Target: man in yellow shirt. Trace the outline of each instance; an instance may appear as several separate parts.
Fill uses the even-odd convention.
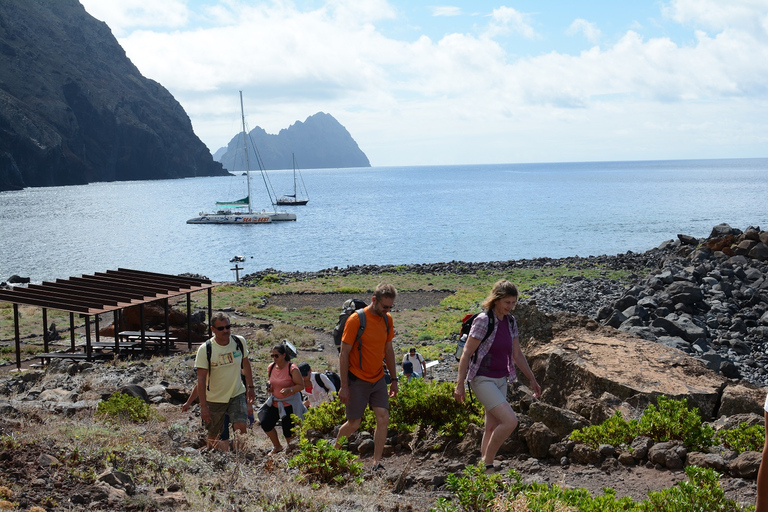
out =
[[[376,417],[376,425],[374,440],[373,471],[384,469],[381,460],[386,439],[389,419],[389,397],[394,397],[398,389],[398,383],[393,346],[394,330],[392,318],[389,312],[393,307],[397,292],[393,285],[382,283],[376,287],[370,305],[349,316],[344,327],[339,362],[341,385],[338,396],[346,408],[346,422],[340,427],[335,447],[340,448],[340,437],[347,438],[359,428],[366,406],[370,405]],[[392,377],[388,393],[382,363],[383,359],[386,363],[389,373]],[[360,334],[361,320],[364,327]]]
[[[228,316],[223,313],[216,313],[211,320],[213,338],[200,346],[197,352],[195,364],[198,380],[197,389],[199,396],[201,418],[205,424],[207,431],[207,442],[209,447],[215,447],[223,451],[228,451],[230,443],[218,440],[223,427],[225,414],[228,414],[236,433],[245,435],[248,415],[246,403],[252,403],[255,396],[251,367],[248,358],[248,350],[243,340],[239,343],[231,334],[231,328]],[[209,359],[207,353],[209,343],[211,350]],[[235,449],[240,447],[236,437]]]

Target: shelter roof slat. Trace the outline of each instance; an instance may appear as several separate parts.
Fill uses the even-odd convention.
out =
[[[37,306],[52,309],[57,309],[65,311],[69,311],[79,313],[89,313],[89,308],[69,303],[62,303],[51,300],[47,300],[43,298],[38,298],[22,296],[17,293],[11,294],[5,291],[0,291],[0,301],[6,301],[11,303]]]
[[[96,308],[100,308],[105,305],[110,306],[116,305],[116,302],[104,303],[95,303],[72,295],[57,293],[52,290],[46,290],[27,288],[14,290],[19,296],[26,297],[33,299],[49,300],[65,304],[71,304],[84,307],[89,309]]]
[[[105,305],[116,306],[118,301],[110,297],[94,297],[89,294],[85,294],[81,292],[63,289],[56,287],[46,286],[34,284],[29,284],[26,291],[43,294],[45,296],[50,296],[65,301],[77,301],[90,306],[88,307],[101,307]]]
[[[212,280],[205,278],[197,278],[182,276],[173,276],[151,272],[129,269],[119,268],[117,272],[118,272],[128,275],[134,275],[145,276],[154,279],[159,283],[163,283],[168,282],[176,284],[180,284],[184,287],[194,286],[198,286],[202,284],[212,284]],[[116,271],[109,271],[108,269],[107,273],[112,273]]]
[[[58,280],[54,283],[48,282],[43,282],[43,286],[49,286],[64,290],[70,290],[88,295],[94,297],[113,298],[120,302],[126,302],[130,303],[132,299],[142,300],[143,295],[138,293],[129,293],[125,292],[119,293],[113,290],[104,289],[100,287],[90,286],[86,284],[78,283],[70,281]]]

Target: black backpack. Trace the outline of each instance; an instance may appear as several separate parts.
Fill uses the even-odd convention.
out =
[[[211,365],[212,350],[211,339],[208,339],[205,344],[206,346],[206,352],[208,365],[208,369],[207,384],[206,389],[209,391]],[[236,348],[240,351],[242,355],[241,362],[241,372],[244,362],[245,356],[244,349],[244,345],[245,339],[240,336],[236,335],[232,335],[236,343]]]
[[[359,360],[359,365],[362,369],[362,343],[361,338],[365,329],[366,321],[364,310],[367,305],[364,301],[352,298],[344,302],[339,320],[333,330],[333,338],[338,351],[340,352],[344,327],[347,320],[354,312],[359,316],[360,325],[357,333],[356,340],[358,342]],[[390,330],[388,316],[385,314],[384,319],[386,326],[388,337]]]
[[[337,392],[340,390],[341,384],[340,376],[335,372],[328,370],[324,372],[325,375],[331,382],[335,387]],[[315,376],[316,383],[327,392],[331,391],[326,387],[321,378],[320,373],[317,373]]]
[[[460,361],[461,357],[473,323],[476,318],[480,313],[473,314],[466,314],[462,320],[460,332],[460,337],[455,354],[456,361]],[[495,314],[492,313],[487,315],[489,319],[488,328],[481,342],[485,342],[493,331],[495,322]],[[477,358],[477,352],[476,350],[472,357],[471,362],[475,362]]]
[[[347,320],[351,314],[366,307],[367,303],[358,299],[353,298],[345,301],[342,307],[342,312],[339,317],[338,321],[332,332],[335,345],[338,351],[340,352],[344,327]],[[364,329],[364,322],[361,322],[360,331],[358,334],[358,339]]]

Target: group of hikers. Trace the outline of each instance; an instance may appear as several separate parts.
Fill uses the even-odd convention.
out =
[[[339,355],[338,382],[334,383],[324,372],[313,372],[308,363],[297,365],[290,361],[295,354],[289,342],[272,347],[267,381],[268,399],[254,412],[255,388],[247,345],[242,337],[232,335],[229,317],[224,313],[216,313],[211,319],[212,338],[200,346],[196,355],[197,384],[182,408],[186,411],[196,398],[200,403],[200,415],[207,433],[207,446],[225,451],[242,448],[243,436],[236,436],[232,444],[229,440],[229,423],[235,433],[245,434],[248,425],[257,419],[273,445],[270,455],[283,450],[276,428],[279,423],[286,443],[290,443],[293,435],[292,413],[301,418],[308,408],[333,398],[334,391],[345,406],[345,421],[338,430],[335,447],[340,448],[342,438],[348,438],[359,428],[366,408],[370,406],[375,416],[374,446],[371,470],[383,470],[382,459],[389,421],[389,398],[397,395],[399,382],[393,345],[395,331],[391,313],[397,294],[395,287],[383,282],[375,289],[369,305],[348,317],[344,325]],[[517,324],[512,314],[518,299],[518,290],[512,283],[502,280],[496,283],[483,304],[484,311],[475,318],[460,360],[454,396],[461,403],[465,398],[465,383],[470,382],[474,393],[485,409],[485,428],[480,452],[488,472],[493,472],[496,453],[504,441],[517,428],[517,417],[506,399],[508,384],[516,379],[516,366],[526,375],[536,398],[542,392],[520,348]],[[413,347],[404,355],[402,379],[426,377],[427,362]]]
[[[275,428],[280,423],[286,443],[290,443],[293,433],[291,414],[302,417],[308,408],[333,398],[334,391],[345,406],[345,421],[339,429],[335,446],[340,449],[341,438],[348,438],[359,428],[366,408],[370,406],[376,417],[372,471],[383,470],[382,459],[389,420],[389,398],[397,395],[399,385],[393,348],[394,326],[391,313],[398,291],[390,284],[382,283],[377,286],[368,306],[349,316],[344,326],[339,357],[339,382],[335,383],[323,372],[312,372],[309,364],[292,364],[290,346],[285,343],[272,347],[267,386],[270,396],[256,413],[262,428],[273,444],[272,455],[284,450]],[[475,316],[460,358],[454,398],[461,403],[465,400],[467,382],[485,410],[485,426],[481,444],[481,455],[487,473],[495,472],[494,460],[500,447],[518,426],[517,416],[507,401],[507,386],[516,380],[516,367],[525,374],[536,398],[540,397],[541,389],[521,349],[517,323],[512,313],[518,302],[518,290],[510,281],[499,280],[482,304],[483,312]],[[200,414],[206,428],[208,445],[225,451],[229,449],[229,421],[236,433],[245,434],[248,422],[254,423],[253,407],[255,388],[245,340],[232,334],[227,314],[217,313],[211,319],[213,337],[198,349],[196,360],[197,384],[183,410],[197,398],[200,402]],[[764,448],[762,462],[757,479],[757,512],[768,512],[768,449]],[[412,347],[402,360],[403,378],[425,377],[427,368],[423,357]],[[764,409],[768,424],[768,397]],[[764,444],[768,448],[768,431]]]

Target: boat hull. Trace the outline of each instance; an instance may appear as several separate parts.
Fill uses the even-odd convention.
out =
[[[259,215],[266,215],[270,217],[273,222],[290,221],[296,221],[297,217],[295,213],[287,212],[280,212],[276,211],[272,212],[262,211]]]
[[[308,199],[306,200],[300,199],[298,200],[293,198],[287,197],[281,197],[276,200],[276,205],[287,206],[292,206],[305,205],[308,203]]]
[[[266,224],[271,223],[273,219],[270,215],[263,213],[216,213],[212,214],[201,214],[200,216],[187,220],[186,224]]]

